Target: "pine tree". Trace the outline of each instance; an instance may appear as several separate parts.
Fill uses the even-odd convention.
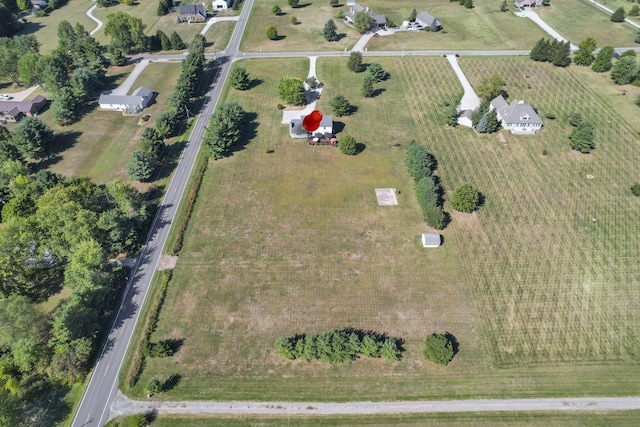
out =
[[[465,8],[470,9],[474,7],[473,2],[473,0],[464,0],[464,4]]]
[[[540,62],[545,62],[549,61],[550,57],[550,51],[551,45],[549,41],[545,38],[541,38],[536,44],[533,48],[530,53],[530,58],[535,61]]]
[[[374,79],[371,75],[366,75],[363,81],[362,89],[361,90],[364,97],[373,97],[374,93]]]
[[[626,15],[625,11],[623,7],[620,7],[611,15],[610,20],[617,23],[624,22]]]
[[[593,53],[597,47],[596,39],[592,37],[588,37],[579,44],[579,50],[575,53],[574,57],[574,61],[577,65],[588,66],[592,64],[595,59]]]
[[[238,66],[234,66],[231,71],[229,76],[229,80],[232,87],[238,90],[246,90],[249,86],[250,81],[249,76],[245,68]]]
[[[482,116],[476,127],[476,131],[479,133],[487,133],[487,129],[489,112],[485,112]]]
[[[330,42],[338,41],[339,39],[337,32],[337,27],[333,19],[329,19],[326,23],[323,30],[323,35],[326,40]]]
[[[503,12],[507,12],[508,10],[508,6],[506,0],[503,0],[502,5],[501,3],[500,11]]]
[[[411,13],[408,20],[410,22],[415,22],[417,16],[417,12],[415,8],[414,8]]]
[[[614,48],[611,46],[604,46],[597,55],[595,60],[592,66],[592,70],[596,72],[604,72],[609,71],[612,67],[612,61],[614,54]]]
[[[161,48],[163,51],[170,50],[172,48],[170,39],[167,36],[162,30],[158,30],[156,34],[159,40]]]
[[[551,61],[554,66],[566,67],[571,63],[570,52],[570,43],[568,42],[554,41],[552,49],[552,54]]]
[[[181,50],[186,48],[186,46],[182,39],[176,31],[175,31],[170,35],[171,46],[173,50]]]
[[[357,72],[361,72],[363,67],[362,64],[362,55],[361,53],[356,51],[352,51],[347,62],[347,66],[350,71]]]
[[[498,131],[500,127],[500,123],[497,116],[497,112],[494,108],[489,112],[488,116],[487,125],[487,130],[486,128],[487,133],[493,133]]]

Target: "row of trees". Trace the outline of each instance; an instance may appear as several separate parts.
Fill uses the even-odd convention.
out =
[[[126,167],[127,172],[132,180],[143,182],[150,182],[162,164],[162,157],[165,147],[163,139],[155,128],[151,127],[145,129],[142,134],[141,139],[138,144],[138,149],[133,151],[129,161]]]
[[[308,335],[302,334],[291,337],[278,337],[275,342],[276,351],[278,355],[287,360],[301,359],[305,361],[320,360],[326,363],[347,363],[355,360],[362,356],[369,358],[383,358],[390,361],[399,361],[403,351],[402,340],[374,332],[348,328],[340,330],[333,330],[315,335]]]
[[[541,38],[532,49],[530,53],[530,58],[535,61],[540,62],[551,62],[554,66],[565,67],[571,64],[570,50],[570,43],[557,40],[549,40],[545,38]]]
[[[414,188],[418,202],[422,209],[425,222],[430,226],[437,229],[443,229],[446,222],[446,215],[442,208],[442,199],[443,191],[437,178],[433,174],[436,164],[435,158],[422,146],[413,141],[409,145],[405,157],[405,165],[408,173],[414,180]]]
[[[203,144],[214,159],[219,159],[223,157],[227,154],[229,149],[239,141],[242,134],[242,127],[245,117],[245,112],[239,104],[235,103],[226,103],[221,105],[211,118],[203,138]]]

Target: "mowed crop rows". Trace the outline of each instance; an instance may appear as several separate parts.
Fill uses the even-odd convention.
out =
[[[441,74],[445,59],[404,59],[402,74],[407,103],[424,137],[425,143],[438,159],[445,189],[450,192],[464,182],[474,183],[486,197],[481,211],[472,215],[453,214],[452,230],[464,264],[470,269],[469,284],[485,326],[486,339],[497,364],[505,364],[634,359],[640,350],[636,325],[640,319],[637,291],[640,255],[637,216],[640,205],[627,188],[636,180],[640,152],[637,138],[613,112],[609,110],[568,71],[516,57],[510,58],[461,58],[461,66],[474,86],[484,77],[497,72],[505,79],[510,99],[522,99],[538,108],[545,123],[545,129],[536,136],[513,136],[503,131],[504,143],[495,135],[481,136],[468,129],[449,129],[441,126],[442,99],[449,99],[455,92],[448,83],[435,85],[432,79],[452,79]],[[569,149],[567,115],[572,110],[580,111],[584,117],[596,124],[597,148],[591,155],[574,154]],[[545,119],[546,112],[556,114],[557,120]]]

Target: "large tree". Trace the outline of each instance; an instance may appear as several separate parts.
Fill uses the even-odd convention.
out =
[[[303,80],[297,77],[284,76],[280,78],[278,85],[278,94],[280,99],[289,104],[296,105],[304,105],[306,102],[304,84]]]
[[[505,95],[504,87],[506,84],[505,82],[499,74],[493,74],[483,79],[477,88],[476,92],[482,100],[489,102],[499,95]]]
[[[595,147],[594,134],[594,127],[592,123],[583,120],[572,132],[569,137],[571,144],[572,149],[579,151],[582,153],[588,153],[592,151]]]
[[[372,29],[371,28],[374,22],[373,18],[366,12],[360,11],[355,13],[354,20],[354,26],[359,33],[363,34],[367,32]]]
[[[145,26],[141,19],[127,14],[118,10],[118,12],[107,14],[107,21],[104,27],[104,33],[112,38],[109,47],[111,53],[119,52],[123,54],[127,54],[139,51],[144,51],[147,46],[147,38],[144,32]]]
[[[42,121],[38,118],[34,117],[27,117],[22,120],[11,134],[11,144],[16,147],[19,153],[26,158],[31,158],[38,159],[44,157],[47,147],[53,142],[54,136],[53,131]]]
[[[235,103],[225,103],[214,113],[210,121],[203,138],[203,144],[208,150],[214,159],[222,158],[233,145],[237,143],[240,139],[245,112],[239,104]]]
[[[367,70],[368,74],[372,76],[375,82],[380,82],[387,79],[387,73],[382,67],[380,63],[376,62],[372,62],[367,68]]]
[[[154,162],[152,156],[144,152],[136,150],[132,152],[130,159],[126,167],[127,172],[132,180],[143,182],[149,182],[153,176],[154,168]]]
[[[63,87],[55,96],[55,98],[51,108],[52,112],[52,118],[56,124],[63,126],[71,123],[76,116],[80,101],[73,89],[69,87]]]
[[[357,51],[352,51],[349,57],[347,62],[347,66],[349,70],[357,73],[362,71],[364,67],[363,68],[363,64],[362,53]]]
[[[595,60],[592,66],[592,70],[596,72],[605,72],[611,70],[612,66],[612,60],[614,56],[614,50],[613,46],[606,46],[601,49],[597,55]]]
[[[249,88],[250,79],[246,69],[238,65],[234,65],[230,72],[229,76],[229,80],[232,87],[238,90],[245,90]]]
[[[579,49],[575,53],[574,58],[574,62],[578,65],[584,66],[588,66],[592,64],[596,57],[593,54],[597,47],[597,43],[595,37],[588,37],[579,44]]]
[[[550,62],[555,66],[566,67],[571,63],[570,50],[570,42],[553,41],[552,44],[552,54]]]
[[[15,83],[20,83],[20,76],[18,68],[19,59],[28,54],[38,54],[39,50],[39,43],[33,34],[25,35],[10,37],[0,37],[0,78],[6,78]]]
[[[530,52],[530,58],[535,61],[540,62],[546,62],[550,60],[552,54],[551,49],[551,44],[548,39],[542,38],[537,41],[537,42]]]
[[[367,74],[364,78],[361,90],[362,95],[365,97],[373,97],[375,93],[374,86],[375,80],[372,76]]]
[[[611,77],[617,85],[622,85],[630,83],[637,78],[640,68],[638,64],[637,60],[635,56],[624,56],[619,59],[614,65],[611,71]]]

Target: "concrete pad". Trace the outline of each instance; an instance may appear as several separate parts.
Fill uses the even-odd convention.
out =
[[[375,191],[377,200],[379,206],[391,206],[398,205],[396,194],[396,189],[392,188],[376,188]]]

